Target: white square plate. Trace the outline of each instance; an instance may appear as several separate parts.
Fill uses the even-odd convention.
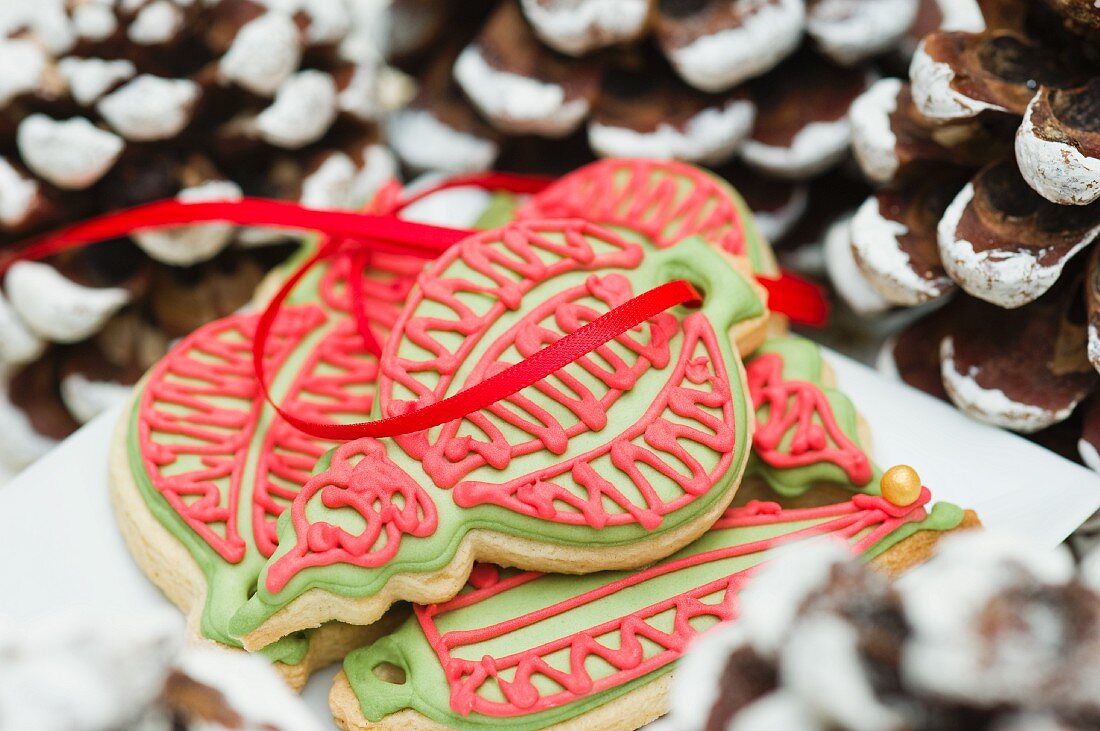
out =
[[[826,351],[842,390],[849,394],[872,427],[876,462],[885,467],[899,462],[913,465],[937,498],[975,509],[987,528],[1013,532],[1053,549],[1100,506],[1100,477],[1015,435],[976,423],[941,402],[884,377],[846,357]],[[115,411],[94,420],[0,491],[0,585],[10,589],[0,596],[0,613],[19,619],[62,608],[131,612],[142,607],[162,605],[167,601],[134,566],[113,521],[106,485],[108,444],[119,412]],[[327,717],[327,692],[335,668],[313,678],[306,690],[306,699],[321,717]]]

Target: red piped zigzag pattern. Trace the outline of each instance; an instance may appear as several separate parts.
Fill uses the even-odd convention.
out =
[[[363,350],[363,340],[349,318],[335,327],[335,331],[321,340],[311,352],[300,374],[291,386],[283,405],[302,417],[323,421],[338,421],[342,418],[360,420],[369,415],[374,398],[373,385],[377,376],[377,361]],[[258,548],[265,557],[271,556],[278,544],[276,525],[279,516],[309,478],[318,459],[336,444],[304,434],[275,415],[262,444],[253,496],[253,530]]]
[[[702,316],[694,313],[683,320],[684,344],[678,362],[673,364],[667,380],[644,415],[604,445],[502,484],[468,480],[454,487],[454,502],[463,507],[492,503],[521,514],[562,523],[587,525],[597,528],[636,522],[651,530],[659,526],[663,516],[681,508],[707,492],[728,467],[735,444],[734,415],[727,373],[710,323]],[[650,468],[676,484],[680,491],[675,497],[661,497],[641,466]],[[702,464],[687,447],[692,442],[722,456],[715,465]],[[640,494],[641,500],[619,489],[628,483]],[[619,507],[618,511],[608,511],[607,502]]]
[[[345,317],[312,350],[287,392],[281,405],[300,417],[320,422],[361,421],[371,414],[378,371],[377,359],[365,351],[362,337],[352,317]],[[309,479],[318,459],[337,443],[306,435],[275,415],[262,444],[253,496],[253,530],[257,546],[264,557],[270,557],[278,544],[277,519]],[[364,295],[371,327],[376,337],[384,337],[391,329],[422,265],[408,257],[375,256],[364,282]],[[322,278],[320,291],[323,301],[338,312],[350,315],[347,278],[353,265],[351,257],[343,256],[333,260]]]
[[[248,550],[237,519],[241,489],[251,487],[252,511],[251,531],[258,549],[266,558],[277,548],[276,520],[310,476],[316,460],[335,444],[305,435],[275,416],[263,436],[253,486],[242,486],[243,472],[263,405],[250,358],[257,316],[233,316],[201,328],[178,345],[153,371],[142,396],[138,429],[146,470],[156,488],[188,525],[227,562],[238,563]],[[332,258],[320,281],[321,300],[336,312],[327,314],[319,305],[287,307],[278,315],[268,346],[267,372],[278,371],[289,354],[313,331],[336,318],[334,328],[313,346],[287,390],[282,404],[300,415],[321,421],[362,420],[370,414],[378,372],[376,359],[364,350],[362,337],[350,312],[347,279],[355,263],[349,255]],[[371,260],[363,283],[368,322],[376,337],[383,337],[392,327],[423,263],[404,257],[378,255]],[[199,467],[180,466],[180,459],[201,458]]]
[[[438,487],[454,489],[454,501],[463,508],[490,503],[539,519],[598,528],[634,522],[653,530],[665,515],[704,495],[725,470],[736,442],[729,379],[713,330],[703,314],[693,314],[683,321],[684,346],[670,367],[670,343],[680,324],[672,314],[662,313],[634,332],[627,333],[542,382],[484,410],[444,425],[434,436],[424,432],[396,437],[397,445],[418,461]],[[394,333],[394,342],[408,341],[415,356],[398,357],[399,349],[383,360],[380,394],[383,415],[397,415],[410,408],[410,401],[394,398],[395,391],[413,395],[420,405],[431,403],[462,386],[481,381],[572,332],[633,296],[631,282],[621,271],[639,267],[643,249],[612,232],[578,220],[521,223],[466,240],[440,257],[423,277]],[[585,433],[604,429],[619,398],[653,368],[668,370],[665,382],[652,405],[588,452],[496,482],[466,479],[485,464],[502,471],[524,457],[544,450],[565,456],[570,441]],[[681,494],[663,499],[652,485],[642,464],[680,486]],[[692,440],[723,456],[717,465],[701,464],[683,444]],[[582,286],[552,287],[554,278],[577,272],[589,273]],[[490,342],[480,342],[494,327],[503,332]],[[530,293],[540,285],[543,299],[532,302]],[[482,350],[475,363],[468,363],[479,346]]]
[[[856,554],[865,552],[905,523],[924,520],[930,493],[926,488],[912,506],[898,507],[877,496],[858,495],[843,503],[816,508],[785,510],[775,503],[755,501],[728,511],[712,530],[774,524],[817,522],[768,539],[724,547],[660,563],[638,572],[628,573],[588,592],[487,627],[439,633],[435,618],[454,610],[461,609],[539,579],[540,574],[530,572],[508,576],[479,567],[470,589],[444,604],[414,607],[418,620],[449,681],[451,709],[466,716],[472,713],[495,717],[517,717],[568,704],[588,695],[621,685],[672,663],[699,633],[698,622],[702,617],[725,622],[738,616],[738,591],[762,563],[656,602],[637,611],[503,658],[486,655],[477,660],[455,657],[455,649],[484,642],[560,616],[572,610],[656,578],[715,561],[768,551],[784,544],[830,534],[848,541]],[[586,663],[593,657],[599,657],[616,669],[604,677],[593,678]],[[534,681],[540,675],[554,681],[562,689],[544,694]],[[671,610],[674,614],[671,631],[660,630],[652,621]],[[548,658],[566,649],[569,655],[566,670],[552,664]],[[481,691],[491,684],[505,700],[497,701]],[[641,638],[656,644],[661,649],[646,651]],[[703,601],[718,594],[715,601]],[[611,635],[616,641],[602,640]]]
[[[767,464],[779,468],[797,467],[830,462],[842,468],[854,485],[864,485],[872,479],[873,469],[868,457],[840,428],[827,397],[820,387],[807,381],[788,380],[783,377],[783,357],[776,353],[762,353],[746,363],[747,381],[754,409],[758,411],[765,405],[769,406],[766,418],[758,421],[754,436],[754,453]],[[790,441],[784,447],[783,442],[789,433]]]
[[[434,503],[426,491],[387,457],[388,444],[369,438],[364,438],[343,444],[335,450],[329,469],[312,477],[303,487],[298,497],[290,506],[291,518],[297,540],[290,550],[270,565],[267,572],[266,585],[271,592],[280,592],[302,569],[338,564],[346,564],[366,568],[383,566],[397,555],[403,536],[428,537],[438,528],[438,514]],[[323,504],[330,509],[350,508],[362,517],[362,528],[355,532],[326,521],[311,522],[305,512],[310,499],[319,494]]]
[[[690,236],[698,235],[720,250],[741,256],[747,251],[739,213],[726,192],[713,177],[692,166],[670,161],[624,160],[606,160],[588,165],[561,179],[550,188],[536,196],[517,212],[518,219],[582,217],[606,225],[628,228],[640,232],[661,248],[667,248]]]
[[[252,367],[251,352],[256,316],[235,316],[212,323],[189,336],[153,369],[141,398],[138,429],[144,468],[154,487],[194,531],[229,563],[240,562],[247,548],[238,528],[237,509],[245,465],[240,456],[248,451],[262,406]],[[318,306],[287,308],[276,323],[265,354],[273,371],[292,351],[301,337],[326,319]],[[190,460],[198,460],[198,466],[191,466]],[[175,439],[165,440],[164,435],[173,435]]]

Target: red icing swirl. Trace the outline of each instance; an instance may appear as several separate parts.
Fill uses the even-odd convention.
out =
[[[854,485],[861,486],[871,481],[873,472],[869,457],[840,429],[827,397],[820,387],[807,381],[787,380],[783,377],[783,357],[777,353],[763,353],[753,358],[746,366],[748,385],[754,408],[758,413],[763,406],[768,406],[767,415],[758,421],[753,439],[754,453],[768,465],[781,469],[808,466],[823,462],[829,462],[841,468]],[[781,446],[789,433],[790,439],[786,447]]]
[[[416,616],[449,681],[451,707],[456,713],[506,718],[523,716],[558,707],[624,684],[675,662],[699,632],[697,619],[710,618],[722,622],[736,618],[738,611],[737,593],[761,564],[709,582],[637,610],[539,645],[501,656],[485,655],[476,661],[455,655],[460,648],[488,642],[542,622],[549,622],[570,611],[657,578],[716,561],[758,553],[816,536],[833,535],[848,540],[854,553],[864,553],[905,523],[923,520],[930,495],[926,488],[916,503],[906,507],[895,506],[878,497],[857,495],[850,501],[818,508],[783,510],[775,503],[754,501],[743,507],[729,509],[712,531],[817,520],[821,522],[770,538],[727,546],[659,563],[641,571],[630,573],[581,594],[482,628],[441,632],[436,621],[440,615],[476,604],[538,579],[542,575],[529,571],[504,578],[483,570],[468,591],[445,603],[415,607]],[[612,666],[613,671],[602,677],[592,677],[588,661],[597,657]],[[535,681],[537,675],[551,679],[562,689],[542,692]],[[674,613],[671,631],[658,628],[656,619]],[[490,683],[503,695],[503,702],[479,691]],[[549,657],[567,653],[566,669]],[[658,645],[657,652],[647,651],[642,640]]]

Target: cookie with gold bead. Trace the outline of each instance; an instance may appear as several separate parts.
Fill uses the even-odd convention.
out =
[[[800,545],[812,564],[844,557],[843,545],[875,567],[895,575],[926,559],[943,533],[977,526],[976,515],[951,504],[936,502],[910,467],[888,469],[876,487],[883,495],[856,494],[815,507],[790,507],[787,500],[737,499],[706,535],[671,556],[636,571],[606,571],[582,577],[524,572],[480,563],[461,592],[452,600],[414,607],[412,616],[385,638],[348,655],[330,693],[330,706],[341,729],[423,730],[505,728],[571,730],[639,728],[668,711],[670,676],[681,671],[680,656],[705,631],[712,638],[715,624],[740,618],[742,592],[752,590],[757,577],[788,548]]]
[[[905,464],[897,464],[884,471],[879,481],[879,491],[886,510],[906,511],[931,495],[929,488],[924,486],[918,473],[913,467]],[[928,532],[917,532],[901,541],[890,550],[875,558],[873,562],[877,567],[892,575],[896,575],[929,559],[942,535],[933,535]],[[958,523],[953,530],[966,530],[980,528],[981,522],[977,514],[972,510],[967,509],[962,512]]]

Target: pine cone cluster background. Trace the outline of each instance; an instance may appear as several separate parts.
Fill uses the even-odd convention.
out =
[[[878,188],[837,231],[830,252],[834,285],[855,308],[871,314],[892,307],[920,307],[920,316],[886,344],[879,365],[912,385],[951,402],[974,418],[1032,436],[1035,440],[1100,470],[1100,399],[1092,395],[1100,378],[1100,254],[1093,245],[1100,229],[1100,9],[1090,0],[981,0],[985,28],[974,32],[934,32],[921,39],[905,78],[885,78],[875,83],[852,107],[853,150],[863,172]]]
[[[390,144],[403,163],[414,171],[468,172],[493,166],[553,173],[568,170],[599,155],[674,158],[710,166],[739,186],[773,244],[789,234],[803,218],[813,222],[791,240],[810,240],[838,199],[850,205],[869,191],[854,170],[845,171],[851,135],[848,107],[881,74],[903,70],[920,37],[936,28],[979,29],[982,15],[972,0],[503,0],[457,6],[442,2],[401,2],[423,33],[405,46],[398,63],[420,79],[419,95],[388,124]]]
[[[402,95],[401,77],[384,64],[378,42],[386,5],[345,0],[8,0],[0,8],[0,248],[68,222],[157,199],[212,200],[254,195],[298,200],[313,207],[357,207],[398,170],[391,154],[379,142],[382,113]],[[285,232],[209,225],[143,233],[35,262],[18,262],[4,277],[0,307],[0,474],[20,469],[74,429],[126,395],[129,386],[164,353],[170,341],[246,304],[264,273],[293,249]]]

